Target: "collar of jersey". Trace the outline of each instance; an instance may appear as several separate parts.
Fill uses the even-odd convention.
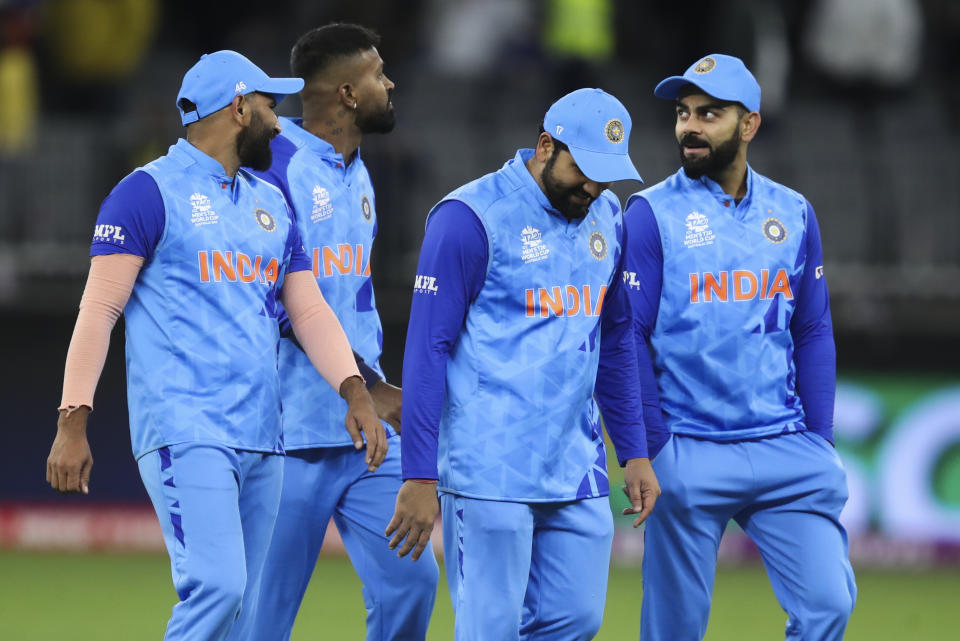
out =
[[[174,148],[187,156],[204,170],[218,180],[230,183],[234,180],[227,175],[221,163],[197,148],[183,138],[179,139]]]
[[[513,160],[508,162],[505,166],[528,192],[531,193],[538,203],[549,213],[559,218],[565,222],[569,222],[559,211],[552,206],[549,200],[526,166],[527,161],[534,155],[535,149],[523,148],[518,150],[516,155]]]
[[[343,156],[327,141],[313,134],[302,127],[302,118],[294,118],[280,117],[282,134],[285,135],[299,146],[304,146],[321,157],[326,162],[332,165],[345,166]],[[350,166],[354,167],[360,159],[360,148],[355,151],[356,156]]]
[[[702,176],[697,179],[692,179],[687,176],[685,171],[681,168],[679,172],[688,183],[701,183],[720,203],[732,200],[729,194],[726,193],[719,184],[706,176]],[[737,206],[750,202],[753,193],[754,179],[755,173],[751,166],[747,163],[747,188],[746,193]]]

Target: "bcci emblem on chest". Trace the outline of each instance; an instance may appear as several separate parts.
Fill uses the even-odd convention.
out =
[[[369,199],[367,195],[363,195],[361,203],[361,208],[362,214],[364,218],[368,222],[372,220],[373,213],[372,206]]]
[[[763,232],[765,237],[771,242],[777,244],[782,243],[787,237],[787,231],[782,223],[775,218],[768,218],[763,224]]]
[[[589,246],[591,254],[596,260],[601,261],[607,256],[607,243],[602,233],[597,230],[590,235],[589,242]]]
[[[265,210],[261,208],[257,208],[254,213],[255,214],[255,218],[259,226],[264,230],[268,232],[274,232],[276,229],[276,222],[273,216]]]

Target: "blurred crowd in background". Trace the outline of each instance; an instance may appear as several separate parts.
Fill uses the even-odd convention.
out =
[[[732,0],[722,3],[693,0],[680,4],[641,0],[336,0],[320,2],[235,0],[228,5],[160,0],[0,0],[0,305],[7,312],[73,313],[86,269],[86,249],[100,200],[129,170],[161,154],[182,132],[173,101],[183,73],[202,53],[228,47],[243,52],[272,74],[286,74],[289,47],[304,30],[334,20],[357,21],[379,30],[388,73],[398,84],[393,96],[400,124],[391,136],[365,139],[365,155],[375,182],[381,227],[373,268],[387,328],[402,326],[424,218],[431,205],[451,188],[499,166],[519,146],[532,146],[540,117],[553,100],[572,88],[597,85],[619,96],[634,116],[631,154],[649,185],[677,169],[671,107],[652,97],[654,83],[710,52],[728,52],[746,59],[763,86],[763,129],[750,157],[759,170],[805,193],[819,212],[838,333],[859,341],[872,340],[898,359],[917,358],[915,350],[903,350],[903,341],[922,343],[960,338],[960,161],[955,149],[960,135],[960,4],[952,0]],[[295,100],[280,111],[296,112]]]
[[[632,114],[631,156],[649,186],[679,168],[671,105],[652,96],[653,86],[708,53],[730,53],[745,59],[763,87],[762,127],[749,155],[757,170],[806,194],[818,213],[831,292],[840,374],[871,372],[926,373],[955,379],[960,337],[960,5],[956,0],[748,0],[665,2],[653,0],[234,0],[229,3],[146,0],[0,0],[0,327],[4,362],[3,397],[9,423],[7,451],[31,453],[1,470],[2,495],[46,497],[41,464],[53,433],[65,353],[88,265],[89,244],[100,201],[125,174],[160,155],[183,134],[174,102],[183,74],[202,54],[227,47],[242,52],[272,75],[287,75],[289,48],[304,31],[334,20],[358,22],[380,31],[386,72],[397,85],[393,98],[399,124],[389,136],[365,136],[363,154],[375,184],[379,231],[373,257],[374,283],[385,330],[384,370],[398,383],[413,278],[426,213],[448,190],[498,167],[521,146],[534,146],[541,117],[555,99],[575,87],[598,86],[618,96]],[[94,448],[119,469],[100,469],[98,477],[109,497],[139,495],[139,484],[122,489],[131,473],[123,385],[122,343],[116,339],[97,395]],[[865,462],[867,483],[892,414],[864,413],[861,396],[854,404],[841,399],[839,433]],[[948,499],[960,502],[960,454],[939,482]],[[296,98],[281,104],[280,114],[297,114]],[[641,186],[629,184],[617,187],[622,198]]]

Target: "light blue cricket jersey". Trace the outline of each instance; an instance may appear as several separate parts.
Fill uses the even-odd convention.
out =
[[[790,323],[806,261],[806,201],[802,195],[747,168],[747,194],[738,204],[709,178],[689,179],[683,169],[662,182],[629,197],[628,206],[638,196],[647,200],[657,221],[663,252],[663,284],[657,319],[650,339],[665,423],[670,432],[723,441],[766,436],[805,429],[802,405],[797,394]]]
[[[282,133],[273,141],[274,162],[270,170],[259,175],[283,190],[292,207],[307,254],[312,259],[313,271],[324,297],[337,316],[353,349],[379,374],[383,376],[379,363],[383,338],[382,325],[376,308],[371,274],[370,257],[377,226],[374,193],[368,172],[358,151],[349,167],[331,144],[302,128],[300,119],[280,118]],[[280,373],[283,408],[284,448],[288,450],[351,445],[352,441],[344,426],[347,404],[319,374],[303,351],[292,340],[282,339],[280,349]],[[393,428],[384,424],[389,436],[395,434]]]
[[[163,446],[187,442],[211,442],[245,450],[281,452],[280,397],[277,373],[278,295],[295,247],[300,242],[282,194],[274,187],[241,169],[232,180],[224,174],[221,164],[182,139],[164,156],[139,169],[151,176],[157,184],[165,212],[163,232],[156,247],[143,266],[126,309],[126,351],[129,411],[133,450],[136,457]]]
[[[593,396],[600,350],[600,315],[604,295],[618,269],[623,218],[618,200],[607,190],[592,204],[584,220],[570,222],[555,212],[524,164],[533,152],[523,149],[502,168],[456,190],[443,200],[460,200],[475,212],[486,232],[489,244],[489,260],[484,284],[467,312],[465,325],[447,360],[446,398],[439,427],[438,454],[439,489],[467,497],[530,502],[574,500],[609,494],[599,410]]]

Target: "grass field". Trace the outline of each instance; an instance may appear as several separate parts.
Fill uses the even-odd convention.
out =
[[[175,598],[166,557],[150,555],[93,554],[83,555],[13,553],[0,551],[0,638],[4,641],[121,641],[161,639],[165,623]],[[858,570],[859,598],[846,638],[851,641],[877,641],[911,639],[935,641],[957,638],[960,569],[925,572]],[[782,640],[785,617],[773,597],[760,567],[724,568],[718,573],[713,612],[707,638],[712,641]],[[364,639],[364,614],[359,583],[346,559],[324,557],[320,560],[292,637],[295,641],[358,640]],[[616,568],[612,571],[603,628],[597,639],[603,641],[636,639],[641,591],[639,568]],[[452,614],[446,583],[442,581],[428,638],[432,641],[452,640]]]

